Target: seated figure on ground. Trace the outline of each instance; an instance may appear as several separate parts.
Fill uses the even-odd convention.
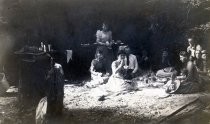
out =
[[[108,80],[109,75],[110,75],[107,70],[108,70],[106,66],[106,61],[103,54],[101,50],[99,50],[101,49],[97,50],[95,55],[95,59],[92,60],[90,68],[91,77],[92,81],[86,84],[89,86],[90,84],[92,88],[93,85],[94,86],[104,83]]]
[[[201,64],[202,62],[201,66],[202,65],[198,70],[199,75],[202,80],[204,83],[204,85],[209,84],[210,80],[210,72],[207,66],[208,65],[207,62],[208,64],[207,59],[208,61],[207,56],[207,51],[206,50],[202,50],[201,53]]]
[[[189,54],[189,58],[190,60],[194,60],[196,58],[195,53],[197,51],[201,51],[202,49],[202,48],[198,43],[197,45],[193,38],[188,38],[188,42],[189,46],[187,48],[187,53]]]
[[[112,64],[112,75],[109,79],[107,85],[108,91],[114,92],[118,92],[126,90],[128,90],[132,89],[133,85],[133,84],[130,80],[126,80],[125,77],[127,77],[127,73],[128,67],[126,64],[126,55],[125,51],[121,50],[122,51],[118,51],[118,56],[117,60],[115,60]]]
[[[163,51],[162,55],[161,66],[160,65],[161,69],[157,71],[156,76],[160,78],[170,78],[174,73],[178,73],[177,72],[174,68],[175,67],[172,67],[169,59],[169,55],[167,51]]]
[[[96,50],[95,59],[92,60],[90,70],[91,74],[91,78],[95,78],[93,77],[98,76],[102,77],[105,76],[109,76],[109,74],[107,70],[106,63],[105,63],[106,61],[103,54],[101,50],[98,50],[97,52]]]
[[[148,56],[148,54],[146,50],[143,50],[142,53],[141,60],[140,58],[139,64],[141,69],[145,71],[150,70],[151,66],[150,68],[151,65],[150,60]]]
[[[206,73],[209,73],[209,69],[207,65],[208,64],[207,59],[208,61],[207,57],[207,53],[208,54],[206,50],[202,50],[202,56],[201,57],[203,61],[203,67],[202,71]]]
[[[198,69],[199,74],[203,74],[207,75],[209,71],[208,67],[207,66],[207,59],[208,61],[207,56],[207,51],[206,50],[202,50],[199,57],[200,57],[200,61],[199,62],[201,63],[198,63],[196,62],[197,65],[196,65]]]
[[[198,72],[202,71],[203,69],[203,61],[201,55],[202,57],[202,54],[200,50],[196,50],[195,53],[195,58],[194,63],[196,67]]]
[[[181,71],[180,76],[177,76],[175,73],[173,76],[171,86],[170,84],[166,90],[166,92],[170,92],[169,93],[173,90],[174,87],[173,87],[176,83],[175,84],[175,80],[179,80],[180,81],[180,85],[176,90],[174,93],[183,93],[183,94],[199,92],[201,89],[201,81],[195,65],[194,64],[192,60],[188,59],[187,54],[185,51],[181,51],[179,55],[180,57],[180,61],[183,63],[184,67]]]
[[[129,47],[127,45],[124,50],[125,50],[126,56],[125,61],[126,59],[126,64],[128,67],[128,72],[127,77],[124,78],[131,79],[137,76],[138,68],[139,70],[137,58],[135,55],[131,54],[131,51]]]

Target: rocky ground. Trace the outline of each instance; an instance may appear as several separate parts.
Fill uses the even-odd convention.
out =
[[[207,92],[197,94],[183,95],[169,95],[164,93],[162,88],[143,88],[138,91],[126,92],[119,94],[120,93],[112,94],[107,96],[102,99],[99,99],[105,92],[98,88],[89,88],[82,86],[69,85],[65,85],[65,94],[64,103],[65,107],[63,116],[53,123],[84,124],[108,124],[106,123],[115,124],[134,124],[138,123],[149,124],[154,123],[173,124],[177,123],[182,124],[210,124],[210,106],[209,102],[210,96]],[[31,124],[35,123],[35,108],[28,106],[24,109],[20,109],[24,106],[18,103],[17,96],[8,96],[0,97],[0,124]]]
[[[143,123],[147,124],[154,123],[171,123],[175,122],[195,124],[199,123],[199,121],[203,121],[202,123],[206,124],[210,122],[210,120],[204,119],[210,117],[207,113],[203,111],[210,102],[210,95],[207,93],[192,94],[182,95],[169,95],[164,92],[164,89],[158,88],[143,88],[138,91],[119,93],[108,95],[103,91],[103,89],[98,87],[94,88],[88,88],[79,86],[69,85],[65,85],[65,96],[64,100],[65,110],[65,118],[73,123],[109,123],[113,124],[116,123],[121,123],[125,124],[129,123]],[[193,115],[193,121],[189,121],[191,119]],[[105,93],[104,97],[100,97],[104,95]],[[194,120],[197,119],[197,121]]]
[[[0,97],[0,124],[30,124],[28,123],[33,124],[35,123],[35,118],[34,120],[35,114],[35,108],[33,108],[29,106],[25,107],[25,108],[23,107],[24,105],[19,104],[17,97],[18,96],[2,96],[4,97]]]

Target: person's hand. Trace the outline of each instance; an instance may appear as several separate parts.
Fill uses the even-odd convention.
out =
[[[181,80],[185,79],[187,77],[183,75],[181,76],[177,76],[176,79]]]
[[[106,46],[110,46],[110,45],[109,41],[106,41]]]
[[[110,76],[110,73],[106,73],[105,75],[106,77]]]
[[[123,65],[124,69],[128,69],[129,68],[126,64],[124,67]]]
[[[123,67],[124,65],[124,61],[122,59],[120,62],[120,65],[118,66]]]
[[[96,74],[99,76],[100,76],[104,75],[101,73]]]
[[[147,61],[148,59],[148,57],[146,57],[145,56],[144,61]]]
[[[131,74],[132,78],[135,77],[135,72],[132,72]]]

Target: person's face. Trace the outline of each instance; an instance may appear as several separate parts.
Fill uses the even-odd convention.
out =
[[[194,40],[190,38],[188,40],[189,45],[194,45]]]
[[[195,53],[195,57],[198,59],[202,58],[201,57],[201,52],[200,51],[196,51]]]
[[[207,54],[203,53],[202,55],[202,59],[205,60],[207,60]]]
[[[162,54],[162,57],[165,58],[168,56],[168,52],[164,51]]]
[[[187,61],[187,57],[183,56],[180,56],[180,61],[183,63]]]
[[[100,61],[101,60],[104,58],[102,53],[97,53],[97,57]]]
[[[130,54],[130,48],[126,47],[125,46],[125,50],[126,54]]]
[[[105,31],[109,30],[108,29],[107,25],[105,24],[102,25],[102,30]]]
[[[125,59],[125,55],[124,54],[120,54],[118,57],[119,60],[121,60]]]

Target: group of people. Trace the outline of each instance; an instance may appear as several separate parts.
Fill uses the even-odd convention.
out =
[[[177,89],[176,92],[179,93],[193,93],[201,91],[205,89],[206,84],[210,81],[209,78],[209,70],[207,66],[207,51],[203,49],[202,49],[201,45],[195,43],[194,39],[190,38],[188,40],[189,45],[187,49],[187,51],[181,51],[179,55],[181,61],[183,65],[182,70],[181,68],[179,76],[178,73],[173,73],[172,76],[172,85],[169,86],[167,90],[169,92],[175,88],[174,85],[176,85],[175,80],[180,80],[180,86],[175,89]]]
[[[102,25],[102,30],[98,30],[96,33],[96,38],[97,50],[96,48],[95,58],[92,60],[90,68],[91,76],[91,78],[94,80],[98,80],[96,79],[103,80],[100,82],[111,82],[111,77],[118,78],[116,79],[122,80],[126,79],[129,80],[136,76],[137,73],[139,68],[138,65],[137,57],[135,55],[131,54],[131,51],[129,47],[124,45],[119,47],[117,51],[117,53],[115,53],[112,47],[112,46],[114,43],[114,41],[112,39],[112,32],[108,30],[107,25],[105,24]],[[113,83],[111,84],[115,84],[117,83]],[[118,55],[117,56],[117,57],[114,56]],[[117,60],[114,59],[117,58]]]
[[[166,64],[164,68],[158,71],[157,70],[156,76],[160,78],[168,78],[170,79],[170,83],[168,84],[166,88],[166,92],[171,93],[193,93],[198,92],[204,90],[205,85],[210,81],[209,74],[209,70],[207,66],[207,51],[203,49],[202,49],[201,45],[195,43],[194,39],[190,38],[188,40],[189,45],[186,51],[182,51],[179,53],[179,57],[182,64],[182,65],[181,69],[177,70],[173,67],[171,65],[169,60],[165,59],[164,59]],[[164,51],[163,55],[163,59],[164,58],[167,58],[167,52]]]
[[[108,30],[107,25],[103,23],[102,30],[96,31],[96,42],[98,45],[95,55],[95,57],[92,61],[90,66],[91,78],[94,80],[98,79],[103,80],[99,83],[104,83],[108,84],[112,90],[116,91],[124,89],[129,89],[132,84],[131,80],[139,75],[139,64],[136,56],[131,53],[130,47],[125,45],[123,46],[119,46],[117,54],[113,52],[111,45],[114,43],[112,39],[112,32]],[[166,92],[170,93],[174,92],[179,93],[191,93],[200,91],[204,85],[200,82],[204,82],[205,80],[209,80],[209,75],[207,65],[207,51],[202,49],[202,47],[198,44],[196,44],[192,38],[188,38],[189,46],[186,51],[181,51],[179,55],[181,61],[183,66],[180,70],[175,69],[170,62],[168,50],[164,50],[162,54],[161,65],[161,69],[157,71],[155,77],[158,78],[166,78],[171,82],[166,84]],[[148,59],[147,55],[145,52],[140,60],[147,61]],[[117,56],[115,61],[114,59],[116,54]],[[179,82],[179,84],[176,83]]]

